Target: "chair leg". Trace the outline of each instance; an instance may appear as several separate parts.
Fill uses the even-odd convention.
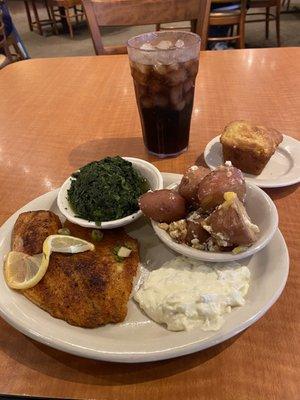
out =
[[[280,5],[276,7],[276,27],[277,43],[278,47],[282,46],[281,45],[280,30],[280,19],[281,15],[280,11],[281,11],[280,9]]]
[[[245,21],[244,19],[239,23],[238,27],[239,37],[238,41],[238,45],[240,49],[244,49],[245,47]]]
[[[54,8],[52,4],[48,7],[50,8],[50,12],[51,18],[53,22],[52,28],[55,35],[59,35],[58,28],[56,23],[56,19],[54,11]]]
[[[70,34],[72,40],[74,37],[73,30],[71,21],[70,17],[69,8],[65,7],[66,14],[66,18]]]
[[[79,22],[79,20],[77,11],[77,7],[75,5],[73,8],[74,10],[75,18],[77,25]]]
[[[33,10],[34,16],[35,16],[35,20],[39,34],[42,35],[43,35],[42,27],[40,23],[38,12],[36,7],[35,0],[32,0],[31,2]]]
[[[160,24],[156,24],[155,29],[156,31],[160,31]]]
[[[270,9],[268,6],[266,9],[266,30],[265,35],[266,33],[266,39],[270,38],[269,37],[269,27],[270,13]]]
[[[28,21],[30,31],[33,31],[32,19],[31,17],[30,10],[29,6],[28,1],[24,1],[26,13]]]
[[[81,6],[81,10],[80,8],[81,12],[81,21],[83,21],[85,16],[85,11],[82,5]]]
[[[9,61],[10,63],[13,62],[13,59],[9,49],[8,43],[7,45],[6,41],[3,45],[4,51],[6,57]]]
[[[46,0],[44,1],[46,9],[48,15],[48,19],[51,20],[51,17],[49,8],[48,1]]]

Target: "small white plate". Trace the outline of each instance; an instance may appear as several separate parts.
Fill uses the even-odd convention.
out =
[[[225,323],[219,331],[203,331],[196,329],[185,332],[171,332],[151,320],[141,311],[136,303],[131,299],[128,305],[128,313],[124,322],[119,324],[111,324],[94,329],[85,329],[72,326],[63,321],[54,318],[31,302],[20,293],[9,289],[4,280],[3,273],[0,273],[0,315],[10,324],[24,334],[44,344],[69,353],[84,357],[108,361],[134,363],[168,359],[202,350],[222,342],[237,334],[251,325],[265,314],[268,309],[275,303],[284,288],[288,274],[289,266],[289,258],[285,240],[278,229],[271,242],[261,251],[252,257],[243,260],[242,264],[247,265],[251,272],[251,282],[244,306],[235,308],[226,318]],[[129,234],[138,239],[140,246],[140,259],[146,269],[151,270],[161,265],[177,255],[163,244],[154,233],[150,224],[143,217],[126,227]],[[58,189],[35,199],[12,215],[0,229],[0,268],[2,267],[4,255],[10,250],[11,232],[18,215],[22,212],[31,210],[50,209],[59,215],[56,200]],[[174,174],[163,174],[165,187],[180,178]]]
[[[245,251],[234,255],[232,252],[213,252],[198,250],[191,247],[185,244],[181,244],[174,241],[167,232],[159,227],[159,223],[151,220],[152,225],[159,238],[169,247],[173,250],[183,255],[194,259],[212,262],[228,262],[240,260],[248,257],[263,249],[270,241],[278,228],[278,213],[275,205],[269,196],[261,189],[257,186],[247,182],[246,202],[245,206],[252,222],[260,227],[260,231],[257,241]],[[168,187],[168,189],[177,189],[182,176],[179,174],[180,180]]]
[[[127,225],[139,218],[143,214],[140,210],[130,215],[123,218],[110,221],[103,222],[99,225],[92,221],[77,217],[71,207],[67,197],[67,193],[71,185],[72,177],[69,177],[62,185],[58,193],[57,202],[60,212],[71,222],[86,228],[105,229],[111,229]],[[153,165],[145,160],[129,157],[121,157],[132,163],[133,167],[148,181],[151,189],[154,190],[162,189],[163,185],[163,179],[159,170]]]
[[[300,182],[300,142],[293,138],[283,134],[283,140],[260,175],[254,175],[243,173],[246,181],[253,183],[262,188],[272,188],[288,186]],[[213,170],[223,163],[222,146],[220,142],[220,136],[217,136],[208,143],[204,152],[204,159],[209,168]]]

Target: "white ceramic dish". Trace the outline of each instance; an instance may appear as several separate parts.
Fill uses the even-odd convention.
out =
[[[115,325],[109,325],[95,329],[85,329],[72,326],[63,321],[54,318],[39,308],[19,293],[8,288],[4,280],[3,274],[0,272],[0,314],[7,322],[26,335],[40,342],[57,349],[83,357],[118,362],[142,362],[159,360],[171,358],[191,353],[213,346],[230,338],[248,327],[261,317],[276,301],[284,288],[288,274],[289,264],[288,253],[285,242],[278,229],[271,242],[261,251],[254,256],[243,260],[243,264],[248,266],[251,272],[251,279],[250,288],[246,298],[246,304],[241,308],[236,308],[226,318],[225,323],[219,331],[203,331],[196,329],[186,332],[171,332],[150,320],[139,308],[133,300],[129,301],[127,318],[123,323]],[[142,218],[125,228],[128,233],[139,240],[141,261],[147,269],[151,269],[174,257],[175,253],[168,249],[155,235],[151,225]],[[22,212],[31,210],[46,209],[59,213],[56,202],[57,191],[52,191],[34,200],[11,216],[0,229],[0,265],[2,266],[4,256],[10,249],[11,232],[18,215]],[[178,179],[178,175],[172,174],[163,174],[166,187]]]
[[[140,210],[124,218],[118,219],[112,221],[102,222],[101,226],[97,225],[94,221],[89,221],[82,218],[76,217],[74,212],[71,207],[67,199],[67,192],[70,187],[72,178],[70,176],[63,184],[60,189],[58,194],[57,201],[58,206],[61,213],[70,221],[81,226],[89,228],[104,229],[110,229],[119,227],[124,226],[131,223],[142,215],[142,212]],[[162,176],[160,172],[155,166],[148,162],[144,160],[136,158],[128,157],[121,157],[126,160],[131,162],[134,168],[140,172],[142,176],[146,178],[148,181],[152,190],[157,190],[163,188],[163,180]]]
[[[282,142],[278,147],[276,151],[260,175],[257,176],[244,173],[245,180],[248,182],[253,183],[262,188],[273,188],[291,185],[300,182],[300,142],[294,138],[284,135],[284,138]],[[209,168],[213,170],[220,165],[223,164],[222,146],[219,140],[221,136],[217,136],[207,144],[204,153],[204,159]]]
[[[276,207],[268,195],[261,189],[254,184],[246,183],[247,188],[246,199],[246,209],[253,223],[259,226],[260,230],[258,240],[244,252],[238,254],[234,254],[230,252],[213,252],[197,250],[187,245],[175,242],[165,230],[159,228],[159,223],[151,220],[152,225],[159,238],[169,247],[176,252],[188,257],[195,259],[213,262],[225,262],[236,261],[251,256],[262,249],[270,242],[278,227],[278,215]],[[177,189],[178,184],[180,181],[182,176],[178,174],[179,180],[168,187],[170,189]]]

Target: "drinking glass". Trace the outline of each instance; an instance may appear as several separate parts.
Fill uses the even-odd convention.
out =
[[[128,53],[130,62],[131,72],[133,78],[137,103],[141,121],[144,143],[149,153],[161,157],[176,156],[187,149],[189,141],[190,124],[194,98],[195,84],[199,64],[200,38],[197,34],[179,31],[158,31],[139,35],[130,39],[127,44]]]

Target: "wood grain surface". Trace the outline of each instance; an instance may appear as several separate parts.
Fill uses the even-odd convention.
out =
[[[87,162],[109,155],[121,155],[140,157],[151,161],[162,171],[181,173],[196,160],[203,162],[203,151],[207,142],[219,133],[225,124],[232,120],[244,118],[273,127],[295,138],[300,136],[300,78],[299,73],[300,49],[295,48],[202,52],[192,121],[189,151],[176,158],[160,160],[148,155],[143,145],[139,120],[127,56],[112,56],[31,60],[13,64],[0,71],[0,224],[16,210],[37,196],[60,186],[69,174]],[[243,333],[213,348],[181,358],[148,364],[126,365],[88,360],[57,351],[27,338],[0,319],[0,393],[72,398],[119,399],[189,399],[256,400],[299,399],[300,388],[299,341],[300,327],[299,302],[300,267],[299,233],[300,229],[299,191],[295,185],[286,188],[267,190],[279,208],[280,228],[286,239],[291,259],[289,279],[283,294],[265,316]]]

